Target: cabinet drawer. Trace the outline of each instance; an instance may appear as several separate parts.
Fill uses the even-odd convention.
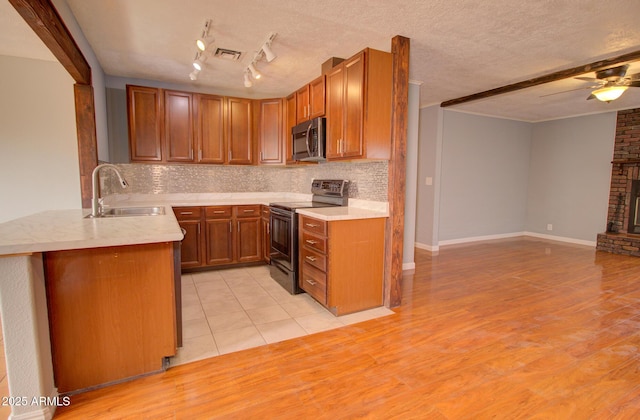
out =
[[[325,271],[327,267],[326,262],[326,256],[318,252],[304,246],[300,251],[300,261],[313,266],[320,270]]]
[[[264,218],[269,218],[270,216],[270,210],[269,206],[261,206],[261,211],[263,219]]]
[[[207,219],[223,218],[227,218],[227,219],[232,217],[232,206],[210,206],[205,208],[206,216]]]
[[[311,248],[320,252],[326,254],[326,238],[310,234],[309,232],[303,231],[302,236],[302,241],[301,246],[305,246]]]
[[[260,217],[261,214],[260,209],[260,205],[242,205],[240,206],[236,206],[236,217],[240,218],[245,217]]]
[[[177,220],[193,220],[201,218],[202,211],[202,207],[174,207],[173,210]]]
[[[306,292],[322,304],[327,305],[326,278],[326,274],[310,265],[305,262],[302,266],[301,275],[299,281],[299,286]]]
[[[325,221],[320,220],[303,215],[300,220],[300,224],[301,230],[306,230],[306,231],[318,234],[322,236],[326,236],[327,228],[326,230],[327,224]]]

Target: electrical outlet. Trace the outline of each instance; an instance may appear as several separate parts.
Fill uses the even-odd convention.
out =
[[[431,177],[426,177],[425,182],[425,183],[427,186],[431,186],[433,183],[433,178]]]
[[[553,229],[553,225],[551,224],[547,224],[547,228],[546,226],[547,231],[552,231]]]

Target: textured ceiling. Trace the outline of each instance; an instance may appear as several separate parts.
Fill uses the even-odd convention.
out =
[[[320,74],[321,64],[330,57],[346,58],[366,47],[389,51],[392,37],[400,34],[411,39],[410,80],[421,83],[421,105],[429,105],[631,52],[640,49],[640,2],[625,0],[594,1],[590,0],[541,0],[533,2],[515,2],[511,0],[494,0],[487,2],[452,0],[236,0],[66,0],[107,75],[154,80],[182,85],[186,89],[257,98],[285,96]],[[548,94],[590,85],[586,82],[570,79],[456,106],[451,109],[528,121],[538,121],[640,106],[640,88],[631,88],[618,100],[608,104],[594,100],[586,101],[588,89],[541,97]],[[215,38],[215,46],[242,51],[245,55],[238,63],[209,57],[197,81],[192,83],[188,77],[196,50],[192,42],[200,35],[206,19],[213,19],[211,33]],[[270,63],[259,61],[258,68],[265,76],[248,89],[243,86],[242,72],[271,32],[277,32],[272,48],[279,58]],[[19,55],[23,49],[5,49],[4,44],[18,45],[24,31],[11,15],[4,13],[7,1],[0,8],[0,54]],[[7,39],[4,34],[7,20],[11,22],[9,29],[19,34]],[[634,63],[629,73],[640,72],[640,63]]]

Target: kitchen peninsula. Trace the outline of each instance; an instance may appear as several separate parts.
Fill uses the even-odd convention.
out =
[[[162,369],[163,358],[175,354],[176,336],[173,245],[183,237],[171,208],[167,208],[164,215],[86,219],[89,210],[63,210],[42,212],[0,224],[0,304],[5,337],[8,380],[12,395],[28,398],[55,397],[58,392],[65,392]],[[102,359],[97,363],[98,354],[91,360],[80,360],[78,354],[71,355],[70,360],[76,357],[76,365],[88,366],[89,370],[82,371],[63,369],[64,374],[91,378],[86,382],[61,382],[60,372],[56,367],[57,349],[88,350],[101,339],[113,339],[110,358],[118,367],[111,366],[115,376],[100,376],[108,366]],[[104,301],[83,302],[78,295],[68,295],[69,301],[58,301],[63,317],[71,316],[77,323],[71,326],[77,332],[57,331],[56,314],[49,313],[47,304],[52,290],[75,284],[84,291],[99,292],[98,284],[103,286],[101,292],[127,294],[123,296],[102,295]],[[13,406],[13,416],[37,413],[50,418],[52,406]],[[108,311],[124,309],[138,313],[138,318],[133,318],[124,323],[113,322]],[[84,271],[85,256],[97,250],[103,256],[92,259],[94,267],[102,265],[102,270]],[[162,355],[148,347],[137,348],[126,340],[146,340],[150,336]],[[153,313],[153,327],[139,333],[147,321],[139,317],[142,312]],[[152,259],[161,258],[162,264],[139,264],[139,252]],[[99,315],[81,313],[90,303],[99,311]],[[150,295],[143,294],[150,289],[150,284],[161,292]],[[78,328],[90,328],[80,332],[85,335],[79,341],[77,337]],[[73,270],[56,272],[56,268],[63,268],[65,264]],[[136,334],[119,334],[135,328],[139,329]],[[156,362],[141,362],[147,354]],[[135,281],[125,274],[135,270]],[[109,329],[98,327],[100,322],[111,325]],[[141,265],[156,266],[151,272]],[[52,276],[45,276],[45,270],[51,270]],[[109,290],[117,282],[118,288]]]

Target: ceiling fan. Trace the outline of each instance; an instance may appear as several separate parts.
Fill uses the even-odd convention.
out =
[[[629,75],[625,75],[629,66],[628,64],[617,66],[595,72],[596,77],[576,77],[575,79],[586,81],[594,83],[593,85],[570,90],[569,91],[585,89],[594,89],[591,93],[586,100],[597,99],[604,102],[610,102],[618,98],[630,87],[640,87],[640,73]],[[550,95],[567,92],[557,92]]]

